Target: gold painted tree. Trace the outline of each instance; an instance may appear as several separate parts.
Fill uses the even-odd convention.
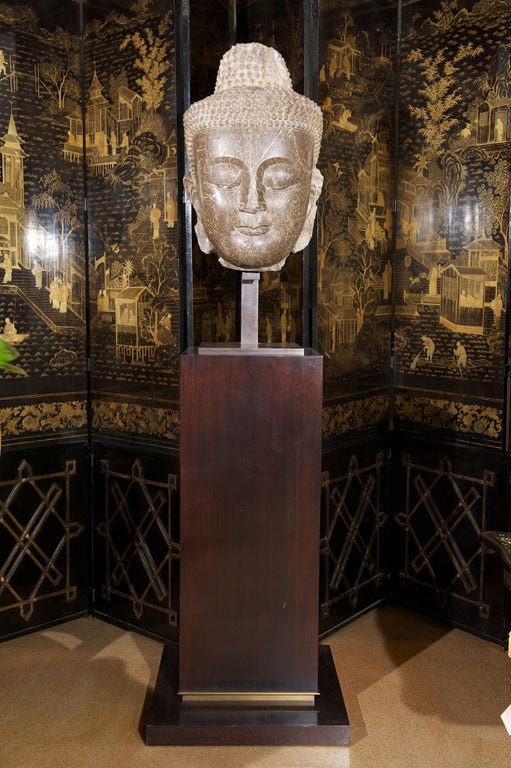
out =
[[[58,236],[59,252],[59,262],[65,258],[68,240],[81,226],[82,222],[78,214],[78,207],[72,198],[71,191],[55,169],[39,178],[38,191],[34,196],[33,201],[35,208],[49,214]]]
[[[131,7],[131,11],[134,15],[138,15],[140,16],[144,15],[148,13],[152,4],[153,0],[136,0]]]
[[[338,175],[333,167],[329,165],[323,169],[324,177],[323,189],[321,195],[318,208],[318,283],[321,291],[323,272],[330,252],[338,256],[338,249],[342,249],[346,239],[341,230],[341,222],[347,218],[350,202],[346,193],[340,188]]]
[[[65,106],[66,98],[70,97],[78,101],[79,96],[79,89],[78,78],[80,70],[78,38],[59,26],[51,36],[51,42],[54,47],[53,53],[39,64],[38,81],[39,89],[46,94],[61,111]]]
[[[354,292],[355,304],[357,315],[357,329],[359,332],[364,323],[367,314],[375,310],[378,304],[378,292],[375,285],[380,266],[379,260],[374,251],[368,248],[366,243],[364,242],[357,246],[349,283]]]
[[[440,8],[434,11],[432,16],[434,25],[444,30],[449,28],[453,23],[459,11],[458,0],[442,0]]]
[[[169,299],[176,298],[177,292],[173,284],[174,271],[172,265],[176,263],[177,255],[173,245],[169,246],[162,242],[157,242],[154,247],[142,260],[142,265],[144,270],[147,290],[150,298],[144,310],[141,327],[141,336],[148,341],[152,341],[157,347],[163,343],[161,339],[160,319],[168,306]]]
[[[128,240],[133,249],[133,257],[129,260],[134,268],[131,274],[135,275],[134,283],[138,286],[146,289],[143,300],[143,310],[141,315],[140,330],[141,338],[145,341],[159,346],[163,345],[160,320],[169,312],[169,303],[178,299],[177,254],[175,247],[163,238],[154,241],[151,237],[147,223],[150,208],[143,207],[139,209],[135,219],[128,227]]]
[[[37,28],[39,25],[39,20],[37,16],[36,11],[31,8],[23,6],[20,4],[15,4],[10,0],[10,2],[0,2],[0,19],[6,24],[27,29],[28,28]]]
[[[141,74],[136,78],[136,83],[139,88],[147,112],[154,117],[164,101],[167,76],[171,68],[173,49],[172,40],[171,17],[168,12],[160,21],[156,31],[149,27],[141,31],[137,31],[127,36],[119,48],[123,51],[129,44],[133,45],[138,54],[133,63],[134,68]]]
[[[493,169],[485,174],[485,183],[480,185],[476,190],[482,211],[481,221],[483,233],[487,236],[495,235],[501,237],[504,245],[503,253],[507,254],[508,243],[507,236],[510,197],[509,180],[509,162],[503,158],[499,158],[494,164]]]
[[[447,140],[459,123],[459,119],[456,110],[463,98],[458,86],[460,65],[467,60],[475,57],[482,52],[482,48],[469,42],[464,48],[460,48],[454,54],[446,49],[441,49],[430,55],[417,48],[410,51],[406,58],[406,63],[410,68],[407,76],[417,84],[409,92],[417,94],[417,103],[409,105],[409,111],[417,120],[419,137],[422,148],[416,166],[418,170],[425,171],[430,169],[433,162],[437,160],[446,146]]]
[[[346,41],[350,33],[350,30],[355,28],[355,23],[351,11],[348,9],[343,11],[340,23],[336,26],[336,32],[340,40],[344,42]]]

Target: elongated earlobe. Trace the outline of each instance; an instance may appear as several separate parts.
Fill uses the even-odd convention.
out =
[[[213,252],[213,246],[206,234],[201,218],[201,210],[200,199],[197,190],[197,186],[194,177],[190,171],[184,177],[183,182],[187,198],[191,203],[196,213],[196,218],[195,231],[201,252],[208,254]]]
[[[202,252],[206,254],[212,253],[214,249],[213,245],[207,236],[199,214],[197,212],[197,218],[195,227],[195,231],[199,245]],[[196,212],[198,210],[195,208]]]
[[[311,239],[317,210],[317,204],[323,185],[323,177],[318,168],[314,168],[312,172],[309,203],[303,228],[291,252],[298,252],[305,248]]]

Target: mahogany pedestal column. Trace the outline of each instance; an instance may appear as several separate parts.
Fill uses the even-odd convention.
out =
[[[181,554],[179,663],[174,649],[168,645],[164,653],[146,732],[147,744],[349,744],[349,725],[329,647],[321,645],[318,675],[318,638],[319,521],[321,457],[322,357],[310,349],[299,355],[259,350],[189,350],[181,359]]]

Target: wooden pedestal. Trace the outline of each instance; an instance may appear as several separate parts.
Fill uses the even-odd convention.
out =
[[[209,705],[184,704],[177,693],[178,683],[178,648],[170,644],[164,647],[157,681],[146,728],[146,745],[151,746],[287,746],[347,746],[350,742],[350,725],[329,646],[319,645],[319,692],[314,705],[302,707],[281,707],[240,705]]]
[[[318,638],[319,518],[321,458],[322,357],[310,349],[301,356],[281,354],[199,354],[191,349],[181,358],[181,514],[180,637],[178,685],[175,671],[160,671],[161,688],[173,691],[173,723],[164,737],[161,725],[162,702],[148,723],[147,743],[205,743],[200,736],[202,722],[212,739],[210,726],[245,724],[248,728],[241,741],[227,743],[347,743],[348,723],[343,707],[334,706],[335,716],[327,718],[331,726],[342,728],[337,734],[330,732],[326,742],[318,729]],[[323,684],[331,690],[336,685],[325,680],[336,676],[331,657]],[[255,707],[263,715],[252,734],[250,720]],[[266,736],[260,731],[263,720],[271,714],[272,727]],[[306,724],[309,742],[296,734]]]

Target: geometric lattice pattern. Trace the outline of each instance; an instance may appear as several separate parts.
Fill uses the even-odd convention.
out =
[[[396,521],[405,531],[403,570],[399,573],[401,579],[418,584],[435,591],[439,604],[444,605],[448,598],[476,605],[482,618],[489,619],[489,606],[483,601],[485,551],[481,543],[481,532],[486,530],[487,506],[487,492],[494,484],[494,472],[485,471],[480,478],[455,473],[449,460],[444,456],[436,468],[413,463],[409,455],[403,454],[402,463],[406,470],[406,499],[404,511],[396,516]]]
[[[323,497],[321,548],[322,561],[321,586],[321,617],[326,618],[335,604],[347,599],[353,608],[357,605],[360,591],[370,584],[378,586],[384,581],[380,565],[380,532],[388,517],[380,509],[380,490],[383,455],[378,453],[375,463],[361,468],[356,457],[350,457],[347,474],[332,478],[328,472],[323,473],[322,483]]]
[[[175,571],[180,553],[180,545],[173,540],[172,521],[172,494],[176,487],[176,476],[169,474],[165,483],[144,478],[142,466],[137,459],[133,464],[129,474],[111,471],[108,460],[102,460],[101,469],[105,479],[104,510],[105,520],[95,529],[106,541],[106,582],[103,588],[103,596],[109,600],[114,596],[129,601],[134,615],[139,621],[146,607],[166,614],[170,626],[177,626],[176,594],[174,589]]]
[[[36,603],[62,595],[69,603],[76,598],[76,587],[70,583],[70,542],[84,531],[83,526],[70,519],[70,480],[76,471],[76,461],[66,461],[64,471],[41,475],[34,475],[28,462],[22,461],[14,478],[0,480],[0,612],[17,609],[24,620],[28,622],[32,615]]]

